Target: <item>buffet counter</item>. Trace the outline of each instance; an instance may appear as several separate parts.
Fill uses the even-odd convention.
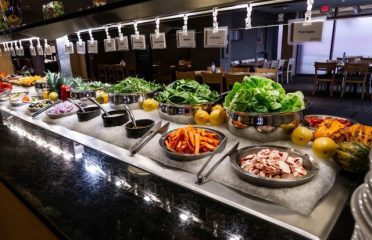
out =
[[[245,193],[237,191],[236,187],[227,187],[214,178],[202,185],[196,184],[196,176],[192,168],[182,170],[176,165],[172,166],[165,161],[164,157],[157,149],[149,147],[142,153],[150,157],[143,156],[141,152],[132,157],[124,144],[124,148],[112,143],[112,140],[123,132],[115,133],[112,129],[106,134],[102,134],[103,129],[91,128],[84,128],[75,129],[70,120],[59,119],[58,121],[51,121],[46,117],[31,118],[21,107],[9,107],[7,101],[0,108],[6,125],[15,132],[28,136],[22,129],[24,124],[33,126],[37,129],[55,134],[58,138],[71,140],[110,158],[120,160],[123,164],[133,166],[190,191],[195,192],[197,196],[202,196],[232,208],[244,212],[258,222],[262,221],[272,226],[276,226],[284,231],[293,233],[300,238],[315,239],[327,239],[348,199],[355,186],[355,183],[337,173],[329,191],[316,203],[315,208],[307,214],[303,213],[294,207],[301,206],[301,202],[291,209],[279,205]],[[67,153],[67,158],[70,162],[78,161],[76,149],[66,148],[72,153]],[[101,177],[108,179],[109,174],[102,170]],[[157,112],[149,113],[148,118],[156,118]],[[88,168],[99,173],[101,170],[94,167]],[[34,129],[30,134],[35,135],[38,131]],[[305,189],[311,194],[315,189]],[[138,114],[135,110],[135,116],[141,118]],[[63,152],[61,158],[66,155]],[[267,192],[279,190],[267,190]],[[310,185],[315,188],[318,186]],[[219,168],[223,168],[222,164]]]

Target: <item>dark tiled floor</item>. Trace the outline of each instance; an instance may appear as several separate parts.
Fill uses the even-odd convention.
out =
[[[289,84],[283,84],[284,88],[289,92],[301,90],[305,95],[306,99],[310,101],[310,106],[307,111],[308,114],[312,113],[323,114],[335,115],[349,118],[353,119],[363,124],[372,125],[372,102],[368,96],[363,100],[360,99],[360,94],[346,94],[341,100],[340,94],[336,92],[333,97],[329,97],[329,92],[318,92],[314,97],[312,94],[312,77],[308,76],[296,76],[293,81]]]

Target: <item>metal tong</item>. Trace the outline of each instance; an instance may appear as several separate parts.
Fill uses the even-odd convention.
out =
[[[226,138],[224,139],[223,139],[218,147],[210,156],[202,167],[197,174],[197,184],[203,184],[204,182],[208,177],[219,165],[222,161],[232,154],[238,149],[239,143],[238,141],[226,154],[225,154],[218,160],[216,162],[203,177],[202,173],[213,158],[217,152],[221,151],[222,147],[222,146],[227,140],[227,138]]]
[[[33,119],[34,118],[37,117],[39,115],[49,109],[58,104],[62,102],[63,101],[59,100],[57,101],[52,104],[51,104],[48,106],[44,108],[43,108],[40,110],[36,112],[31,115]]]

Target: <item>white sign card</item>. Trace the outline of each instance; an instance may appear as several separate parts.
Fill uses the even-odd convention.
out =
[[[115,39],[111,38],[110,39],[106,39],[104,40],[104,44],[105,52],[111,52],[116,51],[116,43]]]
[[[44,50],[45,54],[49,56],[52,55],[52,51],[51,46],[47,45],[48,46],[45,46]]]
[[[131,39],[132,47],[133,50],[145,50],[146,48],[146,44],[145,35],[138,35],[140,36],[135,35],[131,35]]]
[[[41,45],[39,45],[36,47],[37,53],[39,56],[43,56],[44,54],[44,53],[43,49]]]
[[[117,45],[117,50],[120,51],[127,51],[129,50],[128,37],[126,36],[121,37],[123,38],[118,37],[117,39],[116,37]]]
[[[228,40],[227,42],[228,31],[228,27],[219,27],[217,31],[215,33],[213,28],[204,28],[204,47],[209,48],[223,48],[227,46]]]
[[[176,30],[177,43],[177,47],[180,48],[195,48],[196,46],[195,35],[195,31],[193,30],[189,30],[186,32],[185,32],[182,30],[178,30],[177,32]]]
[[[151,46],[152,49],[166,49],[166,40],[165,33],[161,33],[157,34],[153,33],[155,34],[150,34],[150,38]]]
[[[289,21],[288,42],[288,44],[292,45],[295,44],[300,44],[306,42],[321,42],[322,40],[323,30],[324,20],[325,19],[321,18],[319,19],[312,19],[311,22],[306,23],[305,24],[304,19],[297,19]]]
[[[56,52],[56,47],[52,45],[53,46],[49,46],[51,47],[51,51],[54,55]]]
[[[88,40],[88,53],[93,54],[97,54],[98,52],[98,44],[97,40]]]
[[[72,42],[68,42],[66,43],[65,44],[64,49],[66,54],[72,54],[74,53],[74,49],[73,44]]]
[[[13,47],[10,48],[11,54],[11,56],[16,56],[16,53]]]
[[[79,54],[85,54],[86,52],[86,43],[84,42],[79,42],[79,40],[76,44],[77,52]]]
[[[32,56],[36,56],[37,54],[36,55],[36,50],[34,46],[30,46],[29,48],[31,57]]]

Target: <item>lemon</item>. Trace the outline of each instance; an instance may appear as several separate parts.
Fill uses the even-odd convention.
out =
[[[54,101],[58,100],[59,96],[57,92],[53,92],[49,93],[49,99],[53,101]]]
[[[325,137],[319,137],[321,138],[317,138],[313,143],[312,148],[313,153],[317,156],[321,158],[327,158],[331,157],[335,154],[337,149],[337,145],[331,138]]]
[[[46,90],[44,92],[43,90],[42,97],[44,99],[49,99],[49,92],[50,91]]]
[[[144,100],[142,104],[142,106],[143,110],[148,112],[151,111],[152,111],[157,109],[159,104],[155,99],[151,98]]]
[[[97,101],[101,104],[108,103],[108,94],[104,92],[103,92],[99,94],[96,98]]]
[[[195,114],[194,119],[197,124],[203,125],[207,123],[208,123],[209,119],[209,115],[208,112],[200,109],[198,110],[197,110]]]
[[[303,146],[307,145],[311,140],[313,136],[313,134],[311,130],[305,127],[301,126],[300,126],[296,128],[292,131],[291,138],[292,142],[298,145]]]
[[[210,113],[209,117],[209,121],[212,125],[217,126],[224,124],[226,119],[226,113],[223,109],[217,108]]]
[[[218,104],[216,105],[212,108],[212,111],[216,109],[220,109],[223,110],[225,109],[221,106],[223,105]]]

